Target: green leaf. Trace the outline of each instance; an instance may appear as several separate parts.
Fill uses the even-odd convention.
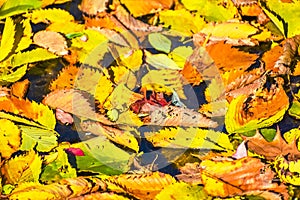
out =
[[[27,65],[22,65],[24,66],[9,68],[11,69],[5,68],[0,69],[0,84],[4,84],[11,83],[15,82],[22,78],[26,73],[27,69]]]
[[[262,128],[264,129],[260,129],[261,136],[262,134],[264,138],[269,142],[273,141],[274,137],[275,138],[277,130],[276,132],[276,129],[268,128]]]
[[[40,179],[41,181],[46,183],[57,182],[62,179],[67,178],[74,178],[77,176],[76,171],[76,169],[71,166],[68,160],[68,156],[64,149],[64,145],[57,147],[54,152],[53,152],[47,157],[49,157],[55,156],[57,158],[51,162],[46,164],[46,165],[42,170],[42,174],[41,172]],[[65,145],[65,148],[68,148],[68,145]]]
[[[21,132],[22,138],[22,144],[20,148],[22,150],[30,150],[36,147],[36,150],[42,152],[47,152],[56,147],[58,143],[57,142],[57,136],[58,134],[53,130],[48,130],[42,129],[35,127],[26,126],[20,125]]]
[[[14,45],[15,39],[15,33],[16,33],[15,29],[15,25],[13,20],[9,17],[8,17],[5,22],[3,33],[2,35],[0,49],[1,49],[0,60],[1,61],[3,61],[9,54],[12,50]]]
[[[296,119],[300,119],[300,102],[298,101],[293,101],[291,108],[288,110],[289,115],[290,115],[296,118]]]
[[[293,1],[289,3],[278,1],[267,0],[269,1],[260,2],[262,6],[264,11],[273,22],[279,29],[282,33],[284,35],[289,38],[294,36],[300,34],[300,28],[298,24],[300,19],[300,11],[299,13],[300,5],[300,1]]]
[[[15,54],[12,59],[12,64],[14,67],[19,66],[25,64],[31,63],[53,59],[57,58],[58,56],[52,53],[45,49],[41,48],[38,48],[33,50]]]
[[[41,7],[42,5],[42,1],[40,0],[23,0],[19,1],[13,0],[7,0],[0,10],[0,19],[1,19],[15,15],[19,14],[24,13],[31,9],[36,9]]]
[[[169,53],[171,48],[171,39],[170,41],[167,37],[160,33],[152,33],[148,35],[148,39],[150,43],[156,50],[161,51],[167,53]]]
[[[115,174],[119,174],[129,171],[130,161],[134,155],[127,152],[119,148],[113,144],[107,139],[101,136],[96,137],[81,143],[73,144],[72,147],[73,147],[82,149],[85,155],[76,157],[77,168],[81,171],[86,171],[111,175]]]
[[[218,131],[196,128],[186,128],[186,129],[179,127],[175,128],[167,128],[163,129],[158,132],[149,132],[145,133],[146,139],[152,143],[154,147],[182,148],[205,149],[213,149],[217,150],[234,149],[227,135],[221,132],[216,132]]]
[[[195,185],[191,185],[187,183],[181,182],[177,182],[165,187],[158,195],[157,194],[155,200],[173,200],[175,196],[177,198],[175,199],[186,200],[195,200],[204,199],[209,200],[213,198],[211,197],[209,197],[205,191],[204,192],[203,186]]]
[[[226,7],[222,4],[224,2],[220,0],[208,1],[200,1],[182,0],[183,5],[188,9],[192,11],[196,10],[199,14],[203,16],[209,21],[215,21],[217,22],[222,21],[226,21],[230,19],[233,19],[236,13],[237,13],[237,9],[236,8],[231,1],[228,1]]]
[[[181,68],[170,58],[167,55],[163,54],[151,54],[150,52],[146,51],[145,50],[146,58],[146,62],[151,65],[158,69],[169,69],[180,70],[183,68]]]

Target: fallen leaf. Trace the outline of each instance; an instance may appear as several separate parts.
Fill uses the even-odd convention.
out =
[[[53,91],[57,89],[70,89],[74,87],[78,71],[80,69],[73,65],[69,65],[61,70],[57,78],[51,82],[50,87],[49,87],[51,91]]]
[[[97,15],[99,13],[106,11],[108,8],[109,0],[83,0],[80,5],[79,7],[81,11],[89,15]]]
[[[15,96],[19,98],[24,98],[28,90],[29,85],[30,83],[28,79],[25,79],[25,80],[13,83],[13,85],[11,87],[11,95]]]
[[[67,43],[64,37],[58,33],[57,32],[49,31],[39,31],[33,36],[33,40],[34,44],[35,44],[44,48],[45,48],[51,52],[61,56],[66,55],[68,54],[67,45]]]

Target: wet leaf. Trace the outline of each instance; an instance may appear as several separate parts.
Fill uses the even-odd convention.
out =
[[[192,55],[193,51],[192,47],[188,46],[179,46],[171,51],[168,55],[178,66],[184,70],[184,67],[186,62],[188,58],[188,57]]]
[[[29,15],[31,22],[35,24],[43,22],[44,23],[59,23],[63,18],[65,22],[70,21],[74,21],[74,17],[68,12],[66,10],[53,8],[54,9],[45,9],[35,10],[31,13]]]
[[[1,167],[1,171],[4,176],[5,183],[8,184],[12,184],[14,185],[19,184],[23,182],[38,182],[40,171],[41,173],[41,168],[42,162],[41,158],[33,151],[31,151],[26,154],[17,156],[17,157],[12,158],[5,162],[3,166]]]
[[[13,19],[9,17],[10,18],[6,18],[6,19],[3,32],[2,35],[0,47],[1,49],[0,61],[3,61],[9,54],[12,50],[14,46],[16,30],[15,29],[16,24],[15,26]]]
[[[169,200],[174,199],[175,195],[176,197],[176,199],[189,200],[194,200],[205,199],[209,200],[213,198],[211,197],[209,197],[203,189],[203,187],[202,186],[194,185],[190,185],[186,183],[182,182],[177,182],[179,183],[174,183],[164,188],[155,198],[155,199],[160,200]]]
[[[116,184],[125,190],[125,191],[134,196],[141,199],[154,199],[154,198],[163,188],[176,182],[176,181],[173,177],[168,174],[166,174],[159,172],[152,172],[154,173],[138,174],[126,174],[118,176],[114,176],[107,179],[114,184]]]
[[[56,79],[52,81],[50,86],[50,90],[53,91],[57,89],[69,89],[73,88],[75,83],[77,74],[79,70],[80,69],[73,65],[69,65],[69,66],[62,69],[59,74],[57,78],[58,79]]]
[[[288,97],[282,87],[279,85],[275,88],[271,88],[268,92],[268,89],[259,90],[252,96],[241,95],[236,98],[232,100],[227,111],[225,119],[226,128],[229,133],[245,133],[258,128],[262,128],[267,127],[281,120],[289,106],[289,101]]]
[[[67,43],[64,37],[58,33],[57,32],[49,31],[40,31],[36,33],[35,33],[33,37],[33,43],[44,48],[51,52],[56,54],[60,56],[67,55],[68,53],[67,47]]]
[[[227,135],[221,132],[216,132],[216,131],[197,128],[183,128],[177,127],[179,128],[167,128],[163,129],[158,132],[153,132],[145,133],[146,139],[152,143],[156,147],[180,148],[208,149],[222,150],[229,149],[233,149],[232,145]]]
[[[181,68],[170,58],[166,55],[161,53],[162,54],[153,54],[147,51],[145,52],[146,58],[146,62],[151,65],[155,67],[157,69],[165,69],[180,70]]]
[[[275,169],[278,174],[279,178],[285,183],[287,183],[298,186],[300,185],[300,173],[299,169],[300,161],[298,160],[293,161],[289,161],[282,156],[278,156],[274,162],[274,165]]]
[[[0,119],[1,123],[1,129],[0,127],[1,136],[0,134],[1,142],[1,147],[0,149],[1,157],[7,159],[14,153],[19,149],[21,142],[20,131],[17,125],[16,125],[12,122],[6,119]]]
[[[167,53],[169,53],[171,48],[172,42],[167,37],[160,33],[152,33],[148,35],[148,39],[150,43],[156,50],[161,51]]]
[[[20,148],[22,150],[30,150],[34,148],[38,151],[43,152],[47,152],[57,146],[58,142],[57,143],[57,138],[58,134],[53,130],[47,130],[34,127],[19,125],[20,128],[22,136],[22,144]]]
[[[29,19],[24,19],[22,22],[22,29],[23,27],[22,37],[20,41],[17,45],[17,47],[15,51],[16,52],[22,51],[23,50],[29,47],[32,43],[32,30],[31,26],[30,21]],[[18,34],[20,32],[17,32],[17,36]]]
[[[17,82],[14,83],[11,87],[11,95],[15,96],[19,98],[24,98],[28,90],[28,88],[30,84],[29,80],[27,79],[25,79],[25,80]]]
[[[48,107],[42,104],[27,100],[19,99],[15,97],[7,98],[9,97],[1,97],[0,100],[0,114],[1,118],[5,118],[14,121],[41,128],[52,130],[54,129],[56,122],[54,114]]]
[[[263,191],[270,191],[275,192],[287,197],[287,192],[286,188],[283,184],[279,185],[277,183],[273,183],[273,179],[275,174],[269,167],[256,158],[247,157],[241,159],[229,161],[218,161],[206,160],[202,161],[200,165],[203,170],[201,176],[204,185],[204,189],[209,195],[223,197],[238,195],[243,195],[245,192],[258,190]]]
[[[85,13],[89,15],[97,15],[97,14],[105,11],[106,10],[107,10],[109,2],[108,0],[83,0],[80,5],[79,8]]]

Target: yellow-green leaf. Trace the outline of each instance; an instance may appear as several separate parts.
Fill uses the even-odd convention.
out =
[[[8,17],[5,22],[3,33],[2,35],[0,49],[1,47],[0,61],[4,60],[9,54],[12,50],[14,46],[15,38],[15,32],[16,34],[15,26],[14,22],[12,18]]]
[[[161,51],[167,53],[169,53],[171,48],[172,43],[170,39],[169,39],[164,35],[160,33],[152,33],[148,35],[148,39],[150,43],[156,50]]]
[[[74,17],[68,12],[66,10],[54,8],[52,9],[46,9],[34,10],[29,16],[32,22],[33,23],[35,24],[43,22],[44,23],[57,23],[61,22],[62,19],[67,22],[70,21],[74,21]]]

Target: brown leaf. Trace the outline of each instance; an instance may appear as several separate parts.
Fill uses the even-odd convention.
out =
[[[200,165],[202,170],[201,175],[205,190],[209,195],[221,197],[225,197],[239,195],[243,195],[247,192],[256,191],[268,191],[278,193],[282,195],[286,200],[288,196],[286,186],[282,184],[278,185],[279,184],[273,182],[275,174],[270,168],[270,167],[261,162],[260,159],[249,157],[236,160],[216,161],[210,160],[206,160],[202,161]]]
[[[81,11],[89,15],[96,15],[101,12],[104,12],[107,8],[109,1],[110,0],[82,0],[82,1],[79,7]]]
[[[108,125],[112,125],[113,123],[103,115],[96,113],[94,109],[95,107],[90,100],[91,96],[86,92],[78,90],[72,89],[66,89],[64,90],[56,90],[50,93],[43,99],[43,103],[50,106],[51,108],[56,109],[58,108],[64,111],[64,112],[71,113],[80,117],[82,117],[95,120]]]
[[[42,47],[47,49],[51,52],[61,56],[66,55],[68,54],[67,45],[67,43],[64,37],[60,34],[56,32],[50,31],[40,31],[36,33],[33,38],[34,44],[35,44]]]
[[[125,174],[117,176],[113,176],[108,178],[109,182],[111,182],[119,186],[125,190],[127,192],[140,199],[148,200],[153,199],[154,199],[157,194],[165,187],[171,184],[176,182],[176,181],[171,175],[162,173],[160,172],[152,172],[154,173],[138,174]]]
[[[149,105],[151,104],[148,103],[144,104],[141,110],[142,113],[149,113],[148,117],[144,119],[145,121],[145,125],[171,126],[198,127],[206,127],[212,128],[217,126],[218,124],[210,119],[199,113],[190,109],[173,106],[166,106],[162,107],[154,105]]]
[[[179,181],[183,181],[187,183],[196,184],[202,184],[201,173],[201,169],[200,164],[195,162],[196,163],[187,163],[182,167],[180,169],[181,174],[176,175],[176,177]]]
[[[281,156],[286,156],[288,155],[292,157],[295,157],[300,158],[300,153],[297,147],[297,143],[294,139],[291,143],[287,143],[282,137],[279,128],[277,128],[277,131],[274,139],[270,142],[266,141],[264,137],[262,136],[258,130],[257,130],[255,135],[252,137],[247,137],[243,136],[243,137],[245,141],[246,139],[248,148],[256,153],[264,156],[268,159],[274,159],[278,156],[283,155]]]

